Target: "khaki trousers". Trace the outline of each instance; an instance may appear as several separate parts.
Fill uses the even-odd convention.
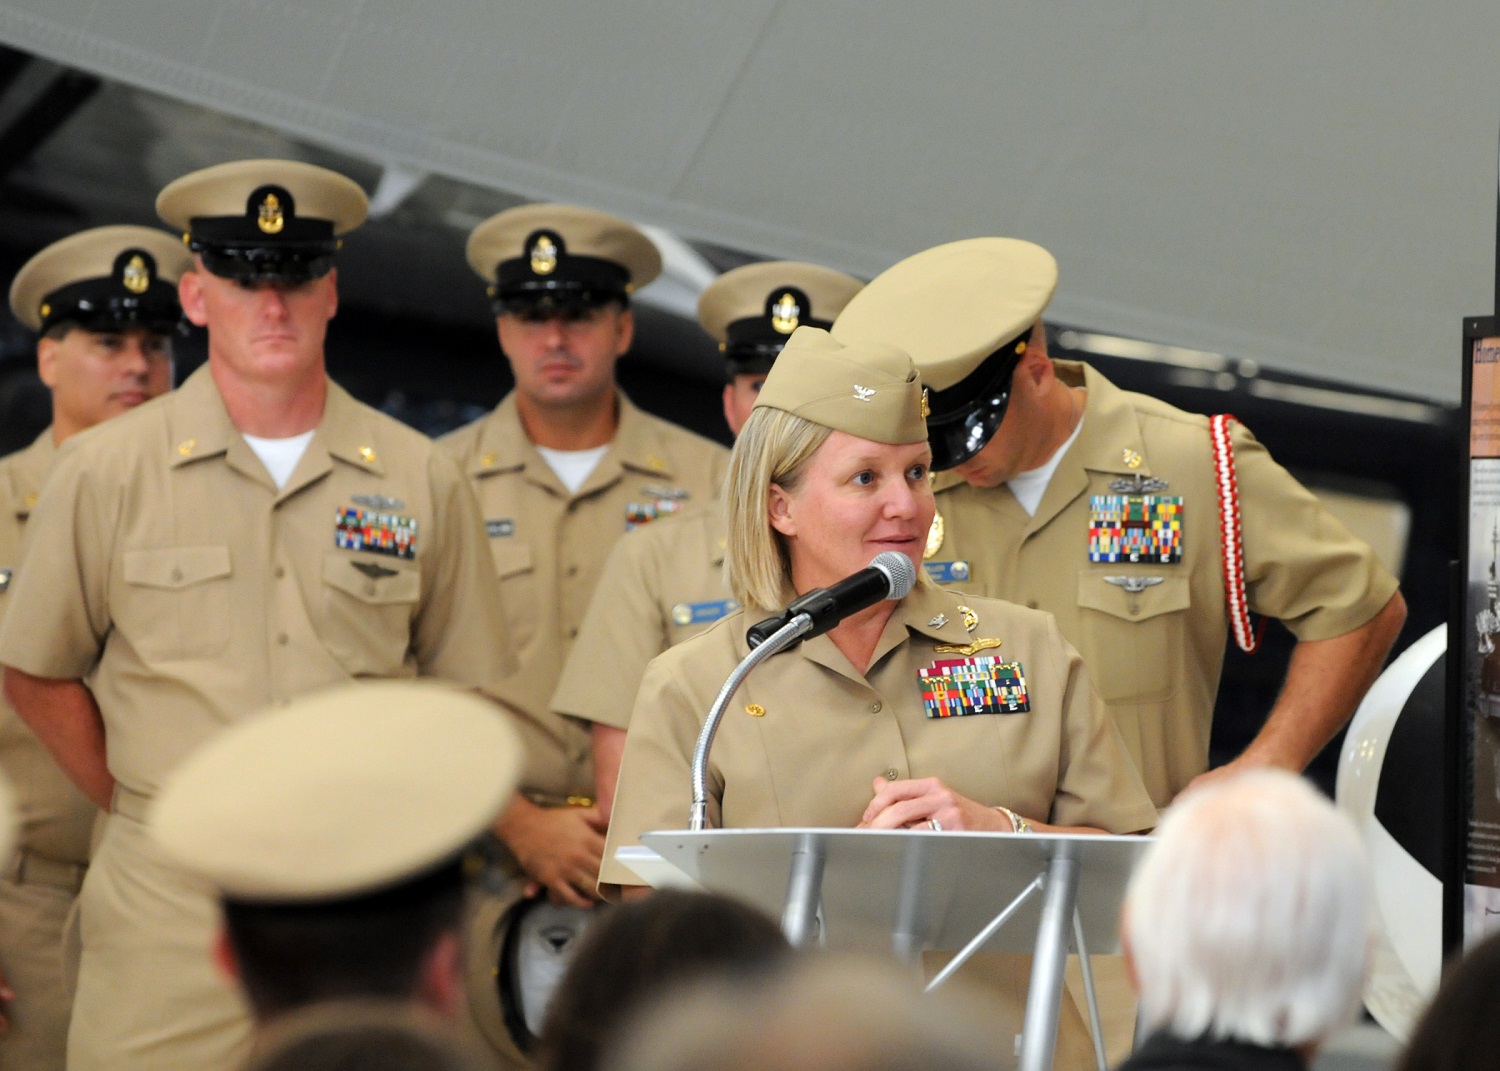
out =
[[[245,1061],[251,1033],[250,1011],[235,987],[216,969],[210,952],[220,923],[216,903],[207,887],[189,878],[163,858],[137,819],[117,813],[109,818],[79,899],[81,951],[75,1004],[68,1044],[68,1071],[231,1071]]]
[[[3,1010],[10,1023],[9,1030],[0,1037],[0,1071],[64,1071],[66,1043],[72,998],[64,977],[62,962],[62,933],[75,899],[75,889],[30,881],[0,880],[0,967],[17,998]]]

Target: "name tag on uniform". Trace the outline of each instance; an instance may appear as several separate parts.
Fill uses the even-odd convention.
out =
[[[928,561],[923,563],[923,567],[929,578],[934,582],[940,584],[969,581],[971,574],[970,563],[964,559],[953,561]]]
[[[345,507],[336,511],[336,545],[341,549],[388,555],[404,559],[414,559],[416,551],[417,523],[416,518]]]
[[[991,655],[971,658],[938,660],[919,672],[926,715],[931,719],[984,714],[1005,714],[1029,712],[1029,697],[1021,663],[1002,660]]]
[[[515,522],[511,519],[487,519],[485,522],[487,535],[491,538],[513,537],[515,530]]]
[[[738,602],[732,598],[723,600],[676,604],[672,607],[671,614],[674,625],[685,626],[708,623],[721,619],[739,608]]]
[[[1183,532],[1183,502],[1181,496],[1113,494],[1090,496],[1089,557],[1090,562],[1175,564],[1181,561]]]

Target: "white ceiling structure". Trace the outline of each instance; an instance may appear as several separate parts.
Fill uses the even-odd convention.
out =
[[[439,174],[533,198],[584,202],[694,238],[762,254],[813,260],[869,276],[915,250],[962,236],[1001,234],[1037,240],[1058,255],[1062,276],[1052,315],[1062,322],[1452,402],[1460,395],[1460,317],[1494,311],[1500,4],[1471,0],[1436,3],[1144,0],[614,0],[0,0],[0,41],[71,66],[256,121],[398,170],[397,184]]]

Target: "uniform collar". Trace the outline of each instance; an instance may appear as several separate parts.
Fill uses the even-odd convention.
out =
[[[12,487],[16,518],[24,520],[28,517],[36,501],[42,486],[56,461],[57,449],[52,437],[52,429],[50,425],[27,447],[12,457],[8,466]]]
[[[261,463],[230,418],[207,363],[192,374],[172,396],[173,404],[168,415],[170,467],[177,468],[215,457],[224,457],[229,466],[262,483],[269,479]],[[385,472],[368,412],[332,380],[328,381],[324,411],[303,457],[281,495],[287,495],[332,470],[333,459],[381,476]]]
[[[618,425],[608,450],[579,492],[584,493],[602,483],[609,482],[627,470],[671,480],[674,476],[667,446],[656,423],[630,401],[623,391],[616,390]],[[483,421],[468,472],[476,477],[537,468],[549,483],[556,481],[551,469],[525,433],[512,391]]]
[[[1064,462],[1093,471],[1128,476],[1136,474],[1146,477],[1153,475],[1136,413],[1121,390],[1091,366],[1078,362],[1057,360],[1053,363],[1059,379],[1071,386],[1085,386],[1088,392],[1083,426],[1078,437]],[[1132,466],[1131,461],[1138,458],[1138,463]]]

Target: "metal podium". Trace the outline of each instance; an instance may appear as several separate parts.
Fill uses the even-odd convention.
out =
[[[684,877],[708,889],[731,893],[783,919],[783,929],[794,945],[814,943],[834,949],[891,953],[910,963],[924,951],[955,951],[955,957],[928,985],[936,988],[977,951],[1030,953],[1034,955],[1019,1057],[1019,1071],[1049,1071],[1055,1049],[1065,964],[1070,945],[1082,953],[1091,1024],[1100,1068],[1105,1066],[1087,954],[1118,951],[1117,922],[1129,874],[1151,840],[1147,836],[1061,835],[783,828],[653,832],[642,835],[643,848],[622,848],[616,857],[652,885],[685,884]]]

